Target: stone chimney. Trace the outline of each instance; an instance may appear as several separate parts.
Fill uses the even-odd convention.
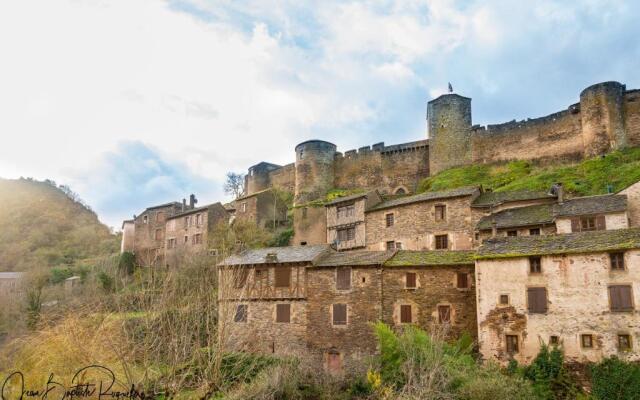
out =
[[[191,209],[195,208],[196,203],[197,205],[197,200],[195,195],[191,193],[189,203],[189,208]]]
[[[558,203],[563,203],[564,201],[564,188],[562,183],[561,182],[557,182],[559,183],[556,183],[556,191],[557,199]]]
[[[265,259],[266,262],[271,263],[276,263],[278,260],[277,253],[273,252],[274,253],[267,253]]]
[[[492,229],[491,236],[493,238],[497,237],[497,222],[494,220],[492,220],[491,225]]]
[[[183,213],[186,209],[186,200],[184,197],[182,200],[182,211]]]

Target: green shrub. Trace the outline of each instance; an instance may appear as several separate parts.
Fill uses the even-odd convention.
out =
[[[590,367],[592,388],[592,394],[594,398],[602,400],[615,399],[623,400],[640,399],[640,364],[624,362],[616,357],[610,357]]]
[[[50,269],[50,276],[49,280],[51,284],[58,284],[64,281],[68,278],[74,275],[72,269],[68,267],[55,267]]]
[[[106,292],[112,292],[114,289],[114,279],[104,271],[102,271],[98,274],[97,278],[100,285],[102,289]]]
[[[133,253],[129,252],[122,252],[119,258],[118,265],[118,271],[123,274],[130,276],[134,273],[135,263],[135,257]]]
[[[287,229],[280,232],[275,235],[267,244],[267,246],[272,247],[283,247],[289,245],[290,241],[294,234],[294,230],[292,229]]]
[[[532,363],[528,366],[524,368],[524,376],[532,382],[534,389],[538,396],[544,399],[575,399],[579,392],[579,390],[569,373],[564,364],[564,354],[561,347],[553,346],[550,350],[549,346],[542,344],[540,351]]]

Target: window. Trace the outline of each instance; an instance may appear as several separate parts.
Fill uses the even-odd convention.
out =
[[[184,238],[184,243],[187,244],[188,242],[188,235],[185,235]]]
[[[386,250],[389,251],[394,251],[395,249],[395,242],[393,241],[387,241],[386,244]]]
[[[308,211],[307,207],[304,207],[302,210],[302,218],[307,218],[307,215]]]
[[[507,232],[507,237],[517,237],[518,235],[518,234],[517,230],[510,230],[508,231]]]
[[[594,217],[584,217],[580,218],[580,227],[581,231],[591,231],[596,230],[596,218]]]
[[[247,204],[248,203],[244,202],[242,203],[241,204],[241,212],[245,213],[247,210]]]
[[[610,261],[611,269],[614,270],[623,270],[625,269],[624,264],[624,253],[620,252],[616,252],[618,253],[610,253]]]
[[[509,303],[509,295],[505,294],[501,294],[503,295],[500,295],[499,301],[501,305],[508,305]]]
[[[554,335],[552,335],[549,340],[549,344],[554,345],[558,345],[559,343],[559,337]]]
[[[196,214],[195,219],[196,217],[196,224],[197,226],[201,226],[202,224],[202,214]]]
[[[445,220],[446,218],[446,205],[436,205],[435,208],[435,220],[438,221]]]
[[[405,276],[405,287],[409,289],[414,289],[417,287],[416,282],[416,273],[411,272],[407,272]]]
[[[337,232],[338,241],[342,242],[347,241],[354,240],[355,238],[355,227],[349,227],[351,228],[347,228],[339,229]]]
[[[630,285],[615,285],[609,287],[609,291],[610,303],[611,311],[617,312],[624,311],[629,311],[633,310],[632,295],[632,289]]]
[[[243,288],[246,284],[248,276],[248,270],[244,268],[240,268],[233,272],[234,283],[234,287],[238,289]]]
[[[146,224],[148,223],[148,216],[146,215],[144,216],[143,217],[143,223]]]
[[[546,288],[540,287],[533,287],[527,289],[528,308],[529,313],[543,313],[547,312],[547,293]]]
[[[400,308],[400,322],[403,323],[411,323],[412,321],[412,309],[411,305],[401,305]]]
[[[234,322],[238,323],[243,322],[247,322],[248,310],[248,305],[237,305],[235,314],[234,318]]]
[[[581,337],[581,347],[584,348],[593,348],[593,336],[590,334],[582,334]]]
[[[518,337],[517,335],[506,335],[506,347],[507,353],[512,354],[517,353],[519,352],[519,348]]]
[[[277,304],[276,307],[276,322],[285,323],[289,323],[290,321],[290,304]]]
[[[172,249],[176,247],[176,239],[174,238],[170,238],[172,239],[168,239],[167,243],[167,247],[168,249]]]
[[[346,325],[347,323],[347,305],[345,304],[333,304],[333,325]]]
[[[351,268],[347,267],[342,268],[337,268],[336,275],[336,290],[347,290],[351,288]]]
[[[461,272],[457,273],[457,288],[460,289],[465,289],[469,288],[468,275],[467,273],[459,273]]]
[[[435,248],[438,249],[447,249],[448,247],[448,235],[436,235],[435,238]]]
[[[439,323],[443,324],[444,323],[450,323],[451,321],[451,307],[448,305],[440,305],[437,307],[438,311],[438,315]]]
[[[163,233],[162,229],[156,229],[155,232],[155,240],[163,240]]]
[[[351,205],[340,206],[336,208],[337,212],[337,218],[339,219],[349,217],[353,217],[355,214],[355,204],[349,204]]]
[[[331,373],[339,373],[342,369],[342,361],[340,353],[336,350],[332,349],[327,354],[327,370]]]
[[[386,227],[390,227],[394,225],[394,215],[393,213],[389,213],[388,215],[387,213],[385,217],[386,221]]]
[[[275,288],[286,288],[290,287],[291,279],[291,267],[280,267],[275,269]]]
[[[396,242],[395,245],[396,250],[402,250],[402,243],[400,242]]]
[[[618,350],[622,351],[626,351],[631,350],[631,339],[630,335],[626,334],[618,334]]]
[[[192,244],[194,245],[201,244],[202,242],[202,235],[203,234],[199,233],[192,236]]]
[[[190,216],[186,216],[184,219],[184,226],[185,228],[190,226],[191,224],[191,220]]]
[[[406,192],[404,188],[398,188],[395,192],[396,195],[402,195],[406,194]]]
[[[255,285],[259,287],[263,287],[267,285],[268,283],[268,269],[260,268],[261,269],[256,269],[254,273],[254,279]]]
[[[530,271],[531,274],[538,274],[542,272],[541,269],[541,257],[529,257]]]
[[[533,228],[529,230],[529,235],[533,236],[536,235],[540,235],[541,233],[541,232],[540,228]]]

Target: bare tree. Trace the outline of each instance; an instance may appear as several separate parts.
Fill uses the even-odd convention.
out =
[[[244,186],[244,174],[232,172],[228,172],[226,175],[226,180],[224,185],[224,189],[225,193],[234,195],[234,198],[238,198],[243,194]]]

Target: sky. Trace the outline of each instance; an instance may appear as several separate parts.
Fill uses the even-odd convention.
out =
[[[472,98],[473,123],[482,125],[538,117],[559,111],[578,101],[580,91],[597,82],[615,80],[640,89],[640,2],[607,0],[514,2],[504,0],[427,1],[249,0],[113,0],[0,1],[0,178],[35,177],[68,185],[97,212],[102,222],[119,230],[121,222],[147,207],[196,194],[201,204],[231,200],[221,189],[228,171],[242,172],[262,160],[283,165],[294,161],[294,145],[309,139],[328,140],[344,151],[380,142],[394,144],[426,138],[425,103],[444,92],[451,81],[455,92]]]

